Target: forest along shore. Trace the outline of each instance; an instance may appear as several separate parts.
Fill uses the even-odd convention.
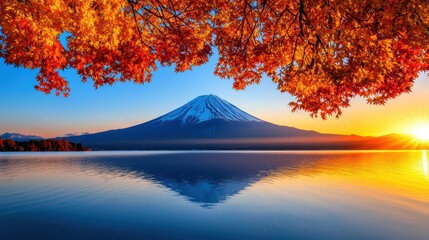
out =
[[[70,142],[64,139],[60,140],[40,140],[20,141],[16,141],[8,139],[0,139],[0,151],[91,151],[91,148],[86,147],[79,143]]]

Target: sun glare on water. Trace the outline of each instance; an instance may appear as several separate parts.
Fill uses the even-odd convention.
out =
[[[429,139],[429,124],[420,124],[414,128],[412,132],[415,136],[417,138],[420,140],[424,141],[428,141]]]

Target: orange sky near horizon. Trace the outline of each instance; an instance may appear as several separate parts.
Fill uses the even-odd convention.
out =
[[[429,78],[427,73],[422,73],[416,81],[411,93],[402,95],[395,99],[388,101],[386,105],[377,106],[367,104],[364,99],[356,99],[352,100],[351,106],[343,111],[343,115],[338,119],[331,117],[326,120],[319,118],[311,118],[307,113],[302,112],[291,114],[285,117],[283,112],[275,112],[265,118],[265,120],[281,125],[293,126],[298,128],[317,131],[323,133],[348,134],[355,134],[363,136],[379,136],[394,133],[411,133],[416,126],[420,124],[429,124]]]

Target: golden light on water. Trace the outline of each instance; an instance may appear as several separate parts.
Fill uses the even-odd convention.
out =
[[[423,150],[422,153],[422,158],[423,168],[423,172],[424,174],[426,179],[428,179],[428,163],[426,151],[427,150]]]

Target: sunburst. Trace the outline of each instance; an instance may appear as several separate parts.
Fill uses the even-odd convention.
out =
[[[414,127],[412,131],[412,134],[419,140],[424,141],[428,141],[429,139],[429,123],[422,123],[424,124],[419,124]]]

